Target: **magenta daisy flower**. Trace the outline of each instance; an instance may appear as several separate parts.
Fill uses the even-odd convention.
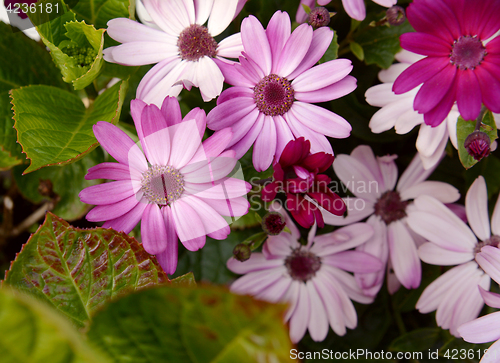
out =
[[[137,98],[160,107],[165,96],[177,96],[184,86],[189,89],[194,85],[199,88],[204,101],[208,101],[218,96],[222,90],[224,78],[214,59],[223,57],[236,58],[242,53],[241,38],[239,32],[217,43],[213,37],[223,32],[241,9],[246,0],[225,1],[219,0],[196,1],[192,0],[143,0],[144,6],[151,18],[155,29],[126,18],[113,19],[109,21],[107,31],[110,37],[124,44],[114,47],[110,47],[104,50],[104,57],[107,61],[130,66],[134,66],[158,63],[142,79],[137,90]],[[202,26],[208,20],[207,26]]]
[[[128,233],[141,221],[141,234],[143,246],[148,253],[155,255],[166,272],[171,274],[175,271],[177,263],[177,245],[178,237],[188,250],[195,251],[203,247],[207,236],[216,239],[225,239],[230,232],[228,223],[222,216],[238,217],[247,213],[249,204],[245,196],[251,186],[242,180],[227,177],[233,170],[237,162],[232,151],[222,152],[233,135],[229,128],[216,133],[202,143],[201,139],[205,131],[206,116],[203,110],[194,109],[182,119],[179,104],[175,98],[168,97],[164,100],[161,110],[154,105],[147,105],[138,99],[131,102],[131,110],[142,149],[117,127],[107,122],[98,122],[93,128],[95,136],[102,146],[118,163],[102,163],[89,169],[86,179],[111,179],[115,181],[88,187],[80,192],[81,202],[97,205],[85,216],[90,222],[106,221],[103,226]]]
[[[269,236],[263,247],[262,253],[254,253],[244,263],[232,258],[227,262],[228,269],[239,274],[246,274],[231,285],[231,292],[253,295],[257,298],[271,302],[284,302],[290,304],[284,319],[290,323],[290,337],[293,343],[298,342],[308,329],[313,341],[324,341],[330,326],[337,335],[344,335],[347,328],[354,329],[357,324],[356,311],[350,299],[366,304],[372,302],[373,298],[363,295],[353,276],[345,271],[372,272],[382,269],[381,261],[368,253],[349,250],[364,243],[372,237],[374,231],[368,224],[360,223],[339,229],[332,233],[316,236],[314,227],[309,234],[307,245],[301,245],[298,241],[300,234],[297,228],[279,204],[275,203],[269,208],[282,214],[291,233],[283,232],[276,236]]]
[[[432,1],[416,0],[407,8],[407,18],[417,32],[403,34],[400,38],[402,47],[409,51],[426,56],[403,72],[395,81],[393,89],[396,94],[405,93],[423,83],[414,100],[414,109],[423,114],[425,123],[432,126],[437,126],[447,117],[455,101],[463,118],[470,121],[478,117],[482,104],[492,111],[500,113],[500,36],[487,42],[500,28],[500,2],[496,0],[438,0]]]
[[[311,102],[324,102],[341,97],[353,91],[356,87],[356,79],[348,75],[352,69],[351,61],[346,59],[338,59],[314,66],[326,51],[333,38],[333,31],[326,27],[315,30],[307,24],[302,24],[291,33],[291,24],[288,14],[278,11],[273,15],[266,30],[256,18],[251,16],[243,20],[241,30],[244,52],[239,64],[229,64],[216,60],[224,75],[226,82],[235,86],[224,91],[218,99],[217,106],[207,115],[207,126],[215,131],[231,126],[235,132],[228,147],[236,152],[237,159],[243,156],[255,142],[253,157],[253,164],[258,171],[265,170],[270,166],[274,158],[278,159],[283,149],[289,141],[302,136],[311,141],[311,153],[324,152],[333,154],[332,148],[325,135],[336,138],[346,138],[350,134],[351,126],[345,119],[323,108],[311,104]]]

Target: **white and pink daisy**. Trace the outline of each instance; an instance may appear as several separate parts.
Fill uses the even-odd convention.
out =
[[[223,0],[143,0],[144,6],[151,19],[147,24],[155,26],[153,28],[125,18],[112,19],[108,23],[107,31],[110,37],[124,44],[104,49],[104,59],[110,62],[131,66],[135,66],[158,63],[142,78],[137,90],[137,99],[160,106],[166,96],[177,96],[184,86],[189,89],[194,85],[199,88],[204,101],[208,101],[218,96],[222,90],[224,77],[214,59],[237,58],[242,50],[240,33],[238,33],[226,38],[218,43],[213,37],[222,33],[239,12],[246,0],[227,1]],[[208,21],[207,26],[203,26]]]
[[[364,20],[366,16],[366,9],[365,5],[364,0],[342,0],[342,4],[347,14],[353,19],[360,21]],[[303,4],[307,6],[312,9],[315,6],[316,0],[301,0],[300,4],[297,10],[296,16],[296,20],[299,24],[307,20],[307,15],[302,5]],[[374,0],[372,1],[380,5],[388,8],[396,4],[398,0]],[[331,0],[317,0],[318,6],[325,6],[331,2]]]
[[[490,278],[478,265],[474,259],[483,246],[489,245],[497,247],[500,241],[500,203],[497,201],[491,222],[491,230],[488,212],[486,184],[482,175],[476,179],[467,192],[465,204],[466,212],[470,228],[462,220],[439,201],[429,196],[420,196],[414,200],[414,209],[408,218],[408,223],[414,231],[429,241],[421,245],[418,252],[421,259],[426,263],[443,266],[457,265],[445,273],[433,282],[425,289],[417,303],[416,308],[422,313],[427,313],[436,310],[436,320],[438,325],[444,329],[449,329],[453,335],[459,336],[457,329],[460,325],[477,317],[484,304],[479,287],[489,291],[490,283]]]
[[[469,342],[478,344],[497,340],[494,344],[490,346],[479,363],[497,363],[500,359],[500,311],[498,311],[463,324],[458,328],[458,332],[463,339]],[[500,251],[497,246],[488,245],[481,248],[480,252],[476,255],[476,260],[480,267],[494,280],[500,284]],[[480,291],[485,303],[489,306],[498,309],[500,308],[500,294],[490,292],[479,287]],[[500,218],[495,222],[500,223]]]
[[[253,164],[258,171],[266,170],[274,160],[278,160],[281,153],[288,142],[296,138],[303,137],[311,142],[311,153],[323,152],[333,154],[333,150],[325,135],[336,138],[347,138],[350,134],[351,126],[345,119],[326,109],[310,104],[314,102],[324,102],[341,97],[353,91],[356,87],[356,79],[348,75],[352,69],[351,61],[346,59],[337,59],[314,66],[328,49],[333,37],[333,31],[325,26],[316,30],[306,24],[302,24],[291,33],[291,26],[289,14],[278,11],[272,17],[266,30],[254,16],[243,19],[241,30],[244,52],[239,64],[229,64],[216,60],[224,75],[226,82],[235,86],[222,92],[217,101],[217,106],[207,115],[207,126],[215,131],[232,126],[235,135],[227,147],[236,152],[236,157],[241,158],[255,142],[253,153]]]
[[[269,208],[282,214],[291,233],[283,232],[276,236],[269,236],[263,247],[262,253],[253,253],[249,259],[243,262],[231,258],[227,263],[228,268],[235,273],[244,274],[231,285],[231,291],[240,294],[248,294],[270,302],[284,302],[290,305],[283,320],[289,321],[291,341],[297,343],[308,329],[313,341],[323,341],[327,335],[330,326],[337,335],[344,335],[347,328],[354,329],[358,323],[355,309],[350,299],[366,304],[372,302],[373,298],[363,295],[353,276],[346,272],[373,272],[382,269],[382,263],[372,255],[363,252],[349,250],[368,241],[373,236],[373,229],[365,223],[359,223],[339,229],[331,233],[315,236],[315,226],[309,233],[307,245],[299,244],[300,233],[289,217],[277,202]]]
[[[388,268],[393,270],[395,276],[388,275],[388,284],[389,292],[394,293],[401,284],[408,289],[417,288],[421,281],[421,265],[417,250],[418,245],[424,241],[408,227],[407,219],[412,213],[410,206],[413,199],[423,195],[434,196],[444,203],[452,203],[459,199],[460,195],[455,187],[443,182],[426,180],[434,169],[424,169],[420,158],[416,155],[398,181],[398,171],[395,163],[396,155],[390,155],[376,158],[370,147],[362,145],[354,149],[350,155],[338,155],[333,165],[335,172],[344,185],[354,194],[355,198],[345,198],[349,213],[346,218],[334,216],[330,213],[323,213],[325,224],[338,225],[347,225],[369,217],[367,223],[373,226],[375,233],[372,239],[356,249],[376,255]],[[375,296],[383,284],[385,271],[368,274],[354,274],[366,295]]]
[[[430,126],[425,124],[423,114],[418,113],[413,107],[416,96],[421,86],[402,94],[396,95],[392,90],[394,82],[403,71],[424,57],[406,50],[403,50],[395,55],[397,62],[387,69],[379,72],[379,80],[384,83],[369,88],[365,94],[366,100],[371,106],[382,107],[372,117],[369,124],[371,131],[375,133],[380,133],[394,128],[397,134],[405,134],[411,131],[415,126],[420,125],[419,133],[415,144],[425,169],[437,166],[449,139],[456,149],[458,148],[457,135],[457,122],[459,115],[458,109],[455,104],[443,122],[437,126]],[[500,115],[494,114],[496,123],[500,128]],[[492,143],[492,149],[496,148],[496,143]]]
[[[79,196],[82,202],[97,205],[85,216],[90,222],[106,221],[103,226],[128,233],[141,221],[141,235],[143,246],[148,253],[154,254],[165,271],[170,274],[175,273],[177,261],[178,238],[189,251],[196,251],[204,246],[207,236],[221,240],[226,238],[230,232],[228,223],[222,216],[238,217],[247,213],[249,204],[245,197],[251,186],[242,180],[228,177],[235,167],[237,162],[232,151],[223,151],[232,136],[231,129],[226,129],[216,133],[202,143],[206,122],[205,111],[195,108],[182,119],[179,104],[175,98],[167,97],[164,101],[161,110],[154,105],[147,105],[138,99],[131,102],[131,110],[142,149],[117,127],[107,122],[98,122],[93,128],[95,136],[102,146],[118,163],[102,163],[89,169],[86,179],[111,179],[115,181],[89,187],[81,191]]]

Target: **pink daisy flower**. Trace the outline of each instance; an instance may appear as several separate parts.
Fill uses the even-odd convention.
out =
[[[405,70],[394,82],[393,89],[396,94],[405,93],[423,83],[414,100],[414,109],[423,114],[425,123],[432,126],[437,126],[446,118],[455,102],[462,117],[467,120],[473,120],[478,117],[482,104],[492,111],[500,113],[500,38],[498,37],[486,43],[487,39],[493,36],[500,28],[500,2],[496,0],[437,0],[433,1],[416,0],[407,7],[407,18],[417,32],[404,34],[400,36],[401,46],[406,50],[426,56]]]
[[[424,169],[417,154],[398,181],[398,171],[395,163],[396,155],[375,157],[370,147],[362,145],[354,149],[350,155],[337,155],[333,168],[339,178],[356,198],[345,198],[349,215],[345,218],[323,213],[325,224],[338,225],[347,225],[369,217],[367,223],[373,226],[375,231],[374,237],[357,249],[376,255],[395,275],[388,274],[388,284],[389,292],[394,293],[401,284],[408,289],[417,288],[421,281],[421,265],[417,250],[418,245],[424,241],[407,225],[407,218],[412,214],[411,200],[421,195],[431,195],[446,203],[456,202],[460,196],[456,188],[446,183],[426,180],[434,169]],[[375,296],[383,285],[384,271],[370,274],[354,274],[365,294]]]
[[[369,240],[373,234],[373,229],[365,223],[360,223],[339,229],[331,233],[315,236],[315,227],[309,232],[307,245],[301,245],[298,241],[300,233],[289,217],[276,201],[269,208],[282,214],[291,233],[283,232],[276,236],[269,236],[263,247],[263,253],[253,253],[249,259],[243,262],[231,258],[227,263],[228,268],[235,273],[244,274],[231,285],[231,291],[240,294],[250,294],[257,298],[271,302],[287,302],[289,306],[284,321],[289,321],[291,341],[296,344],[308,329],[313,341],[324,341],[330,326],[337,335],[344,335],[347,328],[354,329],[357,324],[356,312],[350,299],[366,304],[372,302],[372,298],[363,295],[352,275],[346,272],[372,272],[382,269],[382,263],[375,257],[363,252],[348,250]]]
[[[478,286],[489,291],[490,283],[490,278],[478,265],[474,259],[483,246],[489,245],[497,247],[500,241],[500,202],[496,204],[491,223],[491,231],[488,213],[486,183],[481,175],[476,179],[467,192],[465,206],[470,228],[458,217],[439,201],[429,196],[421,196],[414,200],[414,211],[408,216],[408,223],[414,231],[429,241],[419,247],[419,257],[426,263],[443,266],[457,265],[445,273],[433,282],[425,289],[417,303],[416,308],[422,313],[427,313],[436,310],[436,320],[438,325],[444,329],[449,329],[453,335],[459,336],[457,329],[460,325],[477,317],[483,307],[484,303]]]
[[[229,128],[216,133],[202,143],[201,139],[205,131],[206,118],[204,111],[197,108],[189,112],[182,120],[179,104],[175,98],[168,97],[164,100],[161,110],[154,105],[147,105],[138,99],[131,102],[131,111],[143,151],[119,128],[107,122],[98,122],[93,128],[95,136],[102,146],[118,163],[102,163],[89,169],[86,179],[111,179],[115,181],[89,187],[81,191],[79,196],[82,202],[97,205],[85,216],[90,222],[106,221],[102,227],[129,233],[141,219],[141,234],[143,246],[148,253],[155,255],[165,271],[171,275],[176,270],[178,237],[188,250],[195,251],[203,247],[207,236],[216,239],[225,239],[230,232],[228,223],[222,216],[238,217],[247,213],[249,204],[245,197],[251,186],[242,180],[227,177],[233,170],[237,162],[232,151],[222,152],[233,135]]]
[[[384,83],[369,88],[365,93],[366,101],[373,106],[382,107],[372,117],[369,124],[371,131],[375,133],[380,133],[394,128],[397,134],[406,134],[420,124],[416,147],[425,169],[435,167],[440,161],[449,139],[457,150],[458,144],[456,131],[459,114],[456,104],[452,107],[444,122],[434,127],[425,124],[423,115],[413,109],[414,99],[421,87],[421,85],[407,92],[397,95],[392,90],[394,82],[403,71],[424,57],[408,51],[403,50],[395,56],[398,63],[393,64],[386,70],[379,71],[379,80]],[[500,128],[500,115],[494,114],[496,123]],[[496,141],[490,146],[493,151],[496,147]]]
[[[364,0],[342,0],[342,4],[347,14],[353,19],[361,21],[365,19],[366,15],[366,9],[365,5]],[[300,4],[297,10],[296,16],[296,20],[299,24],[307,20],[307,15],[302,6],[302,3],[312,9],[315,7],[315,0],[301,0]],[[373,2],[385,7],[390,7],[396,4],[398,0],[373,0]],[[331,2],[331,0],[318,0],[317,2],[319,6],[325,6]]]
[[[497,340],[496,342],[488,348],[488,352],[486,352],[479,363],[497,363],[500,359],[500,311],[497,311],[463,324],[458,328],[458,332],[463,339],[472,343],[485,343]],[[500,284],[500,251],[497,246],[486,245],[480,251],[476,256],[476,260],[480,267],[494,280]],[[500,294],[490,292],[479,287],[481,295],[487,305],[496,309],[500,309]],[[500,223],[500,219],[496,221]]]
[[[215,131],[231,126],[235,132],[228,147],[236,152],[237,159],[243,156],[255,142],[253,157],[253,164],[258,171],[266,170],[274,160],[279,158],[283,149],[289,141],[302,136],[311,141],[311,153],[322,152],[333,154],[331,146],[325,135],[336,138],[346,138],[350,134],[351,126],[345,119],[323,108],[310,104],[310,102],[324,102],[341,97],[353,91],[356,87],[356,79],[348,75],[352,69],[351,61],[346,59],[338,59],[314,66],[326,51],[333,38],[333,31],[326,27],[315,30],[307,24],[302,24],[291,33],[291,24],[288,14],[278,11],[272,17],[266,30],[256,18],[251,16],[243,20],[241,30],[244,52],[239,64],[229,64],[216,60],[222,70],[226,82],[235,86],[223,91],[217,102],[217,106],[207,115],[207,126]]]
[[[184,86],[189,89],[194,85],[199,88],[204,101],[208,101],[218,96],[222,90],[224,78],[214,60],[224,57],[237,58],[241,53],[241,35],[237,33],[217,43],[213,37],[221,34],[239,12],[246,0],[231,1],[217,0],[143,0],[144,7],[151,18],[148,22],[153,28],[125,18],[112,19],[108,23],[107,31],[110,37],[124,44],[114,47],[110,47],[104,50],[105,61],[133,66],[158,63],[142,78],[137,90],[137,99],[160,106],[166,96],[177,96]],[[202,26],[208,20],[207,26]]]

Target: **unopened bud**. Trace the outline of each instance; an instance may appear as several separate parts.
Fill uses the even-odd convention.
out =
[[[315,28],[323,27],[328,25],[330,21],[330,14],[328,10],[326,8],[322,7],[316,7],[309,13],[308,18],[308,24]]]
[[[393,6],[387,10],[386,15],[387,21],[388,21],[390,25],[397,26],[401,25],[405,22],[406,18],[405,11],[402,7],[398,6]]]
[[[252,253],[250,248],[247,244],[241,243],[237,245],[236,245],[234,249],[233,250],[233,254],[234,256],[237,260],[242,262],[247,260],[250,258],[251,254]]]
[[[488,156],[491,150],[490,148],[491,144],[490,137],[485,133],[481,131],[474,131],[467,137],[464,143],[464,146],[467,151],[474,159],[479,161],[483,158]]]
[[[274,212],[269,212],[263,217],[262,222],[262,227],[265,232],[269,235],[278,235],[282,232],[286,225],[285,219],[280,213]]]

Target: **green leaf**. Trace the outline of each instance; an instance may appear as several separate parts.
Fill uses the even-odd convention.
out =
[[[2,363],[21,363],[25,362],[36,363],[77,363],[105,363],[110,362],[108,358],[99,353],[94,347],[87,343],[83,336],[65,319],[58,314],[51,308],[30,297],[23,294],[16,294],[9,289],[0,289],[0,354]]]
[[[99,163],[104,161],[102,150],[98,149],[92,152],[86,157],[74,163],[64,166],[53,166],[41,169],[23,176],[22,173],[24,166],[18,166],[13,169],[13,173],[14,179],[19,190],[24,198],[36,204],[40,203],[49,198],[54,199],[56,203],[55,207],[52,211],[65,220],[75,220],[81,218],[88,210],[88,205],[81,202],[78,195],[81,190],[89,186],[98,184],[99,180],[85,180],[84,178],[89,168]],[[52,184],[53,198],[41,193],[39,187],[43,184],[47,184]]]
[[[360,61],[363,61],[364,59],[364,53],[363,49],[360,44],[359,44],[355,42],[351,42],[349,45],[352,52]]]
[[[68,83],[73,83],[74,89],[82,89],[92,83],[99,73],[104,63],[102,52],[104,44],[104,29],[96,30],[93,25],[88,25],[84,22],[77,22],[74,13],[68,12],[63,15],[49,21],[44,18],[44,14],[30,14],[30,18],[34,24],[38,24],[36,27],[44,44],[49,48],[54,62],[60,70],[63,76],[63,80]],[[42,0],[41,5],[55,0]]]
[[[117,362],[197,362],[240,363],[261,361],[266,362],[282,362],[289,361],[290,343],[287,330],[281,321],[285,307],[254,300],[247,296],[234,295],[219,287],[190,288],[174,286],[147,290],[127,296],[109,304],[95,315],[88,334],[90,340],[109,354]]]
[[[133,0],[79,0],[77,4],[71,10],[80,18],[89,24],[93,24],[98,28],[107,28],[107,22],[112,19],[122,17],[134,19],[135,1]]]
[[[49,211],[44,222],[30,238],[16,258],[6,276],[6,283],[16,288],[31,294],[40,299],[49,302],[78,325],[82,326],[90,319],[91,315],[107,301],[123,293],[169,281],[154,257],[148,254],[136,240],[121,232],[103,228],[87,229],[75,228]]]
[[[15,123],[15,127],[18,132],[18,140],[31,163],[24,173],[28,173],[46,166],[68,164],[80,159],[97,147],[98,143],[93,133],[92,126],[99,121],[106,121],[114,124],[118,122],[127,87],[127,82],[123,81],[113,86],[98,97],[93,104],[86,108],[79,97],[73,94],[54,87],[42,86],[31,86],[18,89],[11,92]]]
[[[355,42],[359,44],[363,48],[365,61],[367,65],[376,64],[382,68],[386,69],[393,63],[395,54],[399,52],[401,49],[399,41],[399,37],[401,34],[413,31],[413,30],[408,21],[399,26],[380,26],[372,27],[368,25],[374,20],[378,20],[386,14],[382,14],[369,16],[361,23],[353,37]]]
[[[465,169],[468,169],[478,163],[467,151],[464,146],[465,141],[469,134],[474,133],[476,122],[474,121],[466,121],[460,116],[457,122],[457,133],[458,151],[460,160]],[[483,117],[481,126],[480,131],[485,132],[490,138],[491,143],[498,138],[496,124],[493,115],[491,111],[486,111]]]
[[[320,64],[328,61],[333,60],[338,58],[338,48],[339,50],[338,37],[337,32],[334,32],[334,36],[327,50],[323,56],[320,60]]]
[[[404,334],[393,340],[388,349],[392,351],[403,352],[418,352],[425,351],[429,349],[435,344],[439,337],[441,330],[440,328],[421,328]]]
[[[194,276],[195,275],[191,272],[187,273],[188,274],[183,275],[171,280],[171,281],[173,285],[186,286],[190,286],[194,287],[197,286]]]
[[[16,143],[17,137],[13,127],[14,123],[10,101],[9,90],[31,84],[46,84],[67,88],[66,84],[60,79],[59,72],[54,65],[48,52],[33,40],[27,37],[21,32],[12,32],[10,26],[0,21],[0,169],[4,170],[23,162],[25,158],[22,154],[20,145]]]

